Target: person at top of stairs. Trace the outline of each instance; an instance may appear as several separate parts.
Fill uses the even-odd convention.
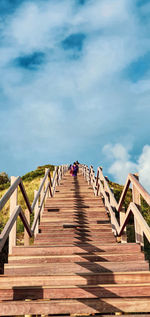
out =
[[[72,176],[77,176],[78,170],[78,162],[77,164],[78,160],[76,163],[75,161],[71,167],[71,171],[70,172]]]

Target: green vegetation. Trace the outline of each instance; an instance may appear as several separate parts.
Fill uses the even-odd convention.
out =
[[[32,203],[34,198],[34,190],[38,190],[40,185],[40,181],[42,177],[43,179],[45,172],[45,168],[50,168],[51,173],[54,169],[54,166],[52,165],[43,165],[45,166],[40,166],[34,171],[32,171],[22,176],[23,183],[29,199],[30,203]],[[0,213],[0,232],[1,232],[5,225],[9,217],[9,200],[7,203]],[[18,203],[22,208],[24,210],[26,209],[26,205],[20,189],[18,189]],[[10,185],[10,182],[6,182],[8,183],[1,184],[2,188],[0,188],[0,198],[4,195]],[[23,232],[23,225],[19,217],[18,216],[17,225],[17,233],[19,233]],[[31,217],[31,224],[33,220],[33,214]],[[20,239],[20,234],[18,239]]]
[[[24,186],[28,196],[30,203],[32,203],[34,198],[34,190],[38,190],[40,185],[41,178],[43,178],[45,173],[45,168],[50,168],[51,173],[54,169],[54,165],[43,165],[45,166],[40,166],[34,171],[32,171],[22,176]],[[0,199],[5,193],[10,185],[10,181],[8,176],[6,173],[2,172],[1,174],[0,172]],[[1,233],[9,217],[9,200],[6,205],[4,207],[0,212],[0,231]],[[1,275],[4,271],[4,265],[7,261],[8,255],[8,240],[7,240],[4,246],[2,251],[0,253],[0,273]],[[23,240],[23,234],[24,228],[22,222],[18,216],[17,223],[17,244],[22,244]],[[18,189],[18,204],[21,205],[22,209],[24,210],[26,209],[26,205],[20,189]],[[31,219],[30,220],[32,224],[34,214],[32,215],[31,215]],[[31,242],[32,244],[33,240],[31,237]]]
[[[141,198],[141,213],[143,216],[143,217],[149,226],[150,226],[150,207],[142,197]],[[128,242],[135,242],[135,238],[134,223],[134,219],[132,215],[129,220],[129,222],[127,226],[127,238]],[[122,186],[116,183],[109,181],[109,185],[112,190],[117,201],[118,203],[124,186]],[[125,198],[124,205],[126,211],[129,205],[132,200],[132,190],[129,188]],[[146,238],[144,236],[144,244],[146,253],[148,258],[150,259],[150,246]]]
[[[144,218],[150,227],[150,207],[142,197],[141,198],[141,212]],[[109,185],[110,187],[113,191],[115,197],[117,201],[118,203],[119,201],[120,197],[123,190],[124,186],[118,184],[113,182],[109,181]],[[124,205],[126,211],[129,205],[132,200],[132,190],[129,188],[125,198]]]
[[[45,168],[49,168],[51,172],[54,170],[54,166],[52,165],[43,165],[45,166],[41,166],[37,167],[37,169],[28,173],[23,176],[22,175],[22,180],[25,181],[34,181],[32,180],[38,177],[43,177],[45,173]]]
[[[1,172],[0,175],[0,190],[7,189],[10,185],[10,180],[8,176],[5,172]]]
[[[38,190],[40,185],[41,178],[43,178],[45,173],[45,168],[50,168],[51,173],[54,169],[54,165],[43,165],[45,166],[40,166],[35,170],[28,173],[22,176],[23,183],[29,199],[30,203],[32,203],[34,198],[34,190]],[[0,198],[3,196],[7,189],[10,185],[10,181],[8,175],[4,172],[0,174]],[[0,213],[0,232],[2,231],[9,217],[9,201]],[[144,218],[150,227],[150,206],[146,203],[144,199],[141,198],[141,212]],[[124,186],[118,184],[110,181],[108,181],[109,185],[112,190],[118,203]],[[135,242],[134,224],[134,220],[132,215],[127,226],[127,230],[128,242]],[[17,239],[19,244],[22,243],[23,235],[23,229],[24,231],[23,224],[18,216],[17,225]],[[129,188],[125,198],[124,206],[126,211],[129,205],[132,200],[132,192],[130,188]],[[18,189],[18,203],[24,211],[26,209],[26,205],[20,189]],[[149,249],[149,245],[145,238],[145,244]],[[33,214],[31,217],[31,224],[33,220]],[[116,215],[118,219],[118,212]]]

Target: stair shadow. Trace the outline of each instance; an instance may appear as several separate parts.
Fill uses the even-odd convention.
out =
[[[76,273],[76,275],[80,276],[86,279],[86,285],[93,285],[93,286],[86,289],[89,295],[90,293],[90,298],[86,299],[78,298],[78,301],[93,309],[96,310],[96,313],[106,313],[123,312],[119,308],[109,304],[105,302],[105,298],[110,298],[121,297],[106,289],[108,284],[105,284],[106,288],[98,286],[97,284],[96,276],[97,273],[111,273],[111,277],[109,274],[109,284],[111,279],[111,284],[115,283],[113,272],[109,269],[107,269],[100,264],[94,262],[88,261],[84,262],[85,258],[87,260],[88,254],[96,256],[95,252],[103,253],[104,251],[100,248],[89,242],[89,237],[92,235],[90,234],[92,230],[89,226],[89,222],[86,215],[86,210],[87,206],[84,201],[84,200],[80,191],[80,187],[78,179],[78,176],[74,178],[74,197],[76,201],[75,205],[76,223],[79,225],[76,229],[76,233],[79,238],[79,242],[75,242],[74,245],[78,247],[84,251],[81,253],[75,253],[83,257],[83,262],[75,262],[76,264],[89,270],[89,273],[85,274],[81,273]],[[99,260],[103,260],[105,262],[109,262],[101,256],[100,256]],[[76,286],[83,290],[86,288],[81,285]],[[93,287],[97,285],[99,288]],[[94,280],[92,278],[94,273]],[[95,281],[95,285],[92,284]],[[80,223],[82,219],[82,224]],[[91,272],[91,277],[90,275]]]
[[[44,298],[43,289],[41,286],[41,285],[37,286],[25,286],[21,287],[17,286],[13,287],[13,300],[29,300],[27,299],[34,300],[42,299]]]

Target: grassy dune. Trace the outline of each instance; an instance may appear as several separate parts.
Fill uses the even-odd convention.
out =
[[[54,170],[54,166],[50,165],[44,165],[46,166],[42,166],[38,167],[35,171],[32,171],[28,173],[22,177],[23,183],[29,199],[30,203],[32,203],[34,198],[34,190],[38,190],[40,185],[41,178],[43,178],[45,173],[45,168],[50,168],[51,172]],[[4,207],[0,212],[0,232],[1,232],[5,225],[9,217],[9,200],[6,205]],[[24,211],[26,209],[26,205],[20,189],[18,189],[18,205],[20,205]],[[23,225],[19,217],[18,216],[17,225],[17,233],[19,233],[23,232]],[[4,195],[10,185],[9,183],[7,187],[6,184],[3,186],[8,188],[0,189],[0,198]],[[33,216],[31,216],[31,223],[33,219]]]
[[[24,186],[26,190],[30,202],[31,204],[34,198],[34,190],[38,190],[40,183],[41,178],[44,176],[45,172],[45,168],[48,167],[50,168],[51,172],[54,170],[54,166],[50,165],[44,165],[46,166],[42,166],[38,167],[35,171],[32,171],[28,173],[22,177]],[[9,217],[9,202],[8,202],[0,213],[0,232],[1,232],[5,225]],[[150,208],[147,204],[142,198],[141,200],[141,212],[144,218],[150,227]],[[119,201],[123,188],[124,187],[116,183],[109,181],[109,185],[112,190],[113,190],[116,200]],[[127,227],[128,237],[128,241],[132,242],[133,240],[134,242],[134,233],[133,218],[132,216]],[[19,217],[18,216],[17,225],[17,235],[19,243],[21,242],[21,234],[24,230],[23,225]],[[131,189],[129,189],[126,196],[124,204],[126,211],[129,204],[132,199],[132,193]],[[21,206],[24,211],[26,207],[24,199],[19,188],[18,193],[18,204],[21,205]],[[1,185],[0,188],[0,198],[3,196],[10,184],[4,184],[4,188],[3,190]],[[33,214],[31,217],[31,224],[33,219],[33,218]],[[120,215],[116,214],[117,218]]]

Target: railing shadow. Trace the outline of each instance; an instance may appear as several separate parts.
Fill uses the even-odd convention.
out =
[[[80,253],[76,253],[82,257],[83,261],[79,262],[74,262],[86,270],[87,270],[87,273],[75,273],[79,276],[86,279],[86,285],[91,287],[86,287],[87,296],[87,300],[80,298],[78,301],[85,304],[94,310],[98,313],[106,313],[121,312],[120,308],[110,305],[109,303],[105,303],[105,298],[114,298],[119,296],[112,292],[111,292],[104,287],[100,287],[99,277],[96,281],[96,274],[103,273],[111,273],[111,278],[109,275],[109,283],[115,283],[114,276],[113,272],[102,265],[101,262],[97,263],[95,262],[100,260],[104,262],[108,261],[101,256],[94,254],[97,252],[103,254],[103,250],[92,243],[91,231],[90,226],[86,212],[86,210],[89,206],[85,202],[80,189],[79,180],[78,182],[78,176],[74,178],[74,193],[75,203],[74,207],[75,211],[76,222],[78,226],[76,229],[76,233],[79,241],[74,243],[74,245],[79,247],[83,251]],[[88,260],[88,255],[93,255],[93,261]],[[76,285],[81,289],[85,290],[85,288],[81,285]]]

